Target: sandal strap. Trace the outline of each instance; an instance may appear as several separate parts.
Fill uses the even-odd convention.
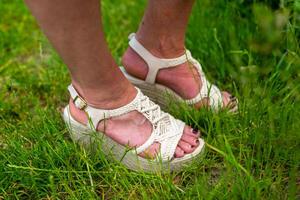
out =
[[[135,34],[136,33],[133,33],[129,35],[129,46],[146,62],[149,68],[147,76],[145,81],[149,83],[154,84],[156,79],[157,74],[159,70],[165,68],[174,67],[181,64],[186,62],[192,58],[190,52],[186,50],[186,53],[179,57],[170,59],[165,59],[159,58],[150,53],[146,48],[144,48],[142,44],[136,39]]]
[[[157,159],[161,159],[163,161],[167,161],[171,160],[174,156],[176,149],[177,146],[183,134],[185,123],[180,120],[176,120],[176,119],[169,115],[171,119],[170,120],[170,125],[171,129],[167,130],[163,130],[163,129],[160,130],[161,132],[156,131],[149,137],[145,143],[135,149],[136,153],[138,154],[143,152],[156,142],[160,143],[160,151],[157,157]]]
[[[149,68],[147,76],[145,81],[149,83],[154,84],[156,79],[157,74],[160,69],[174,67],[188,61],[193,63],[197,70],[201,78],[202,86],[200,91],[197,96],[191,99],[185,100],[185,103],[191,105],[195,104],[199,102],[204,98],[209,98],[210,107],[214,110],[218,110],[223,104],[223,99],[222,94],[218,87],[212,84],[207,80],[204,72],[203,72],[201,64],[197,60],[193,58],[190,51],[187,49],[185,54],[177,58],[168,59],[164,59],[156,57],[149,52],[135,37],[135,33],[131,33],[128,38],[130,39],[129,44],[132,49],[140,56],[142,57],[147,64]]]
[[[68,87],[68,89],[75,105],[77,108],[86,112],[89,119],[90,123],[86,124],[93,130],[95,130],[99,122],[105,119],[122,115],[128,113],[132,111],[137,111],[141,113],[147,119],[151,122],[152,126],[152,132],[149,138],[141,146],[137,147],[134,151],[138,154],[144,151],[150,147],[153,143],[158,142],[160,143],[160,152],[158,158],[164,161],[168,161],[173,158],[178,143],[183,133],[184,128],[185,124],[181,121],[174,118],[170,115],[161,111],[159,106],[154,103],[137,88],[137,95],[130,103],[126,105],[116,109],[108,110],[96,108],[90,105],[81,97],[71,83]]]
[[[135,98],[128,104],[122,107],[115,109],[113,109],[109,110],[96,108],[90,105],[88,105],[86,101],[81,97],[73,86],[72,84],[68,86],[68,89],[75,105],[77,108],[86,112],[88,116],[91,123],[87,123],[90,127],[91,128],[96,129],[97,126],[99,122],[105,119],[122,115],[130,112],[136,110],[138,102],[139,96],[143,94],[141,92],[137,87],[137,94]]]
[[[220,109],[222,107],[223,103],[223,98],[222,94],[220,90],[216,85],[212,84],[207,80],[204,72],[203,72],[201,64],[195,59],[193,58],[189,61],[191,61],[198,71],[202,84],[200,91],[197,95],[197,96],[191,99],[187,100],[184,102],[190,105],[193,105],[201,101],[202,99],[207,98],[209,99],[209,103],[211,108],[216,111]]]
[[[174,156],[176,149],[181,138],[182,137],[185,125],[185,123],[179,120],[177,120],[173,118],[173,127],[176,127],[173,134],[169,137],[165,137],[164,139],[160,141],[161,146],[160,147],[160,155],[162,160],[170,160],[175,157]]]
[[[220,107],[222,107],[223,101],[222,93],[221,92],[218,87],[214,85],[209,83],[206,87],[202,86],[201,90],[196,97],[195,97],[191,99],[185,100],[185,104],[186,103],[189,105],[193,105],[201,101],[202,99],[207,98],[209,99],[209,103],[211,108],[216,111],[219,110]]]

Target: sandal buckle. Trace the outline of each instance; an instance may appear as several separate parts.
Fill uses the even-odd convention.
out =
[[[87,102],[81,97],[77,95],[73,100],[73,102],[78,109],[83,110],[87,107]],[[81,101],[76,101],[79,100]],[[79,103],[76,103],[77,102]]]

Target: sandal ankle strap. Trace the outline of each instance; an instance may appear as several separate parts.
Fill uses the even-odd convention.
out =
[[[182,64],[192,59],[192,57],[190,51],[186,50],[186,52],[181,56],[176,58],[166,59],[159,58],[150,53],[146,48],[144,48],[142,44],[136,39],[135,34],[136,33],[133,33],[129,35],[129,45],[138,55],[142,57],[147,64],[149,68],[147,76],[145,81],[149,83],[154,84],[156,79],[157,74],[160,69],[174,67],[178,65]]]
[[[88,116],[91,123],[92,124],[88,123],[88,125],[95,130],[99,122],[105,119],[122,115],[130,112],[136,110],[137,104],[138,104],[138,100],[142,94],[140,90],[137,87],[137,94],[135,98],[129,103],[126,105],[116,109],[107,110],[105,109],[96,108],[90,105],[85,101],[83,97],[81,97],[71,83],[68,87],[69,92],[74,103],[76,107],[77,108],[86,112]]]

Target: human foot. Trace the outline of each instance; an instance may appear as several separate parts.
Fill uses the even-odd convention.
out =
[[[165,86],[171,89],[183,99],[192,99],[196,97],[202,89],[203,84],[204,74],[200,74],[199,70],[196,68],[197,63],[195,63],[188,61],[186,61],[179,64],[166,68],[162,68],[158,71],[155,79],[153,80],[157,83]],[[122,62],[124,67],[129,74],[137,78],[142,80],[146,80],[148,75],[149,71],[148,63],[139,55],[140,47],[137,47],[134,51],[135,43],[134,45],[129,46],[122,58]],[[185,54],[185,49],[183,49],[178,51],[174,51],[170,53],[155,49],[149,49],[150,56],[145,53],[145,58],[148,59],[153,55],[158,58],[168,59],[181,56]],[[221,94],[222,98],[222,103],[221,107],[225,107],[229,109],[235,108],[237,104],[236,98],[227,92],[223,91]],[[209,97],[205,97],[198,101],[193,104],[197,108],[210,105]]]
[[[132,111],[122,115],[113,117],[100,121],[97,126],[97,130],[102,132],[118,143],[122,145],[127,145],[131,147],[138,147],[145,143],[151,135],[152,131],[152,125],[150,121],[145,118],[142,114],[136,111]],[[200,135],[199,131],[191,128],[185,125],[182,136],[179,141],[174,154],[174,158],[180,158],[184,156],[193,152],[199,145],[199,140],[198,138]],[[74,119],[82,124],[87,124],[88,119],[85,111],[81,110],[75,106],[74,101],[70,98],[69,106],[71,115]],[[137,95],[135,89],[129,88],[121,97],[120,99],[114,99],[114,101],[119,102],[119,105],[114,105],[117,107],[111,107],[110,109],[123,106],[127,104]],[[160,144],[156,142],[140,154],[140,156],[150,158],[154,158],[159,151]],[[106,110],[110,108],[105,107]],[[103,105],[102,107],[107,106]]]

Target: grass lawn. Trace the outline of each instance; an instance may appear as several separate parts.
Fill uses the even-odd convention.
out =
[[[260,0],[221,1],[199,0],[195,5],[188,29],[186,45],[201,62],[209,79],[225,90],[231,91],[240,99],[240,112],[234,116],[224,112],[214,114],[207,110],[197,111],[185,108],[177,109],[170,105],[170,112],[187,123],[201,129],[207,143],[205,156],[201,162],[190,167],[179,173],[163,174],[148,174],[132,172],[117,163],[108,162],[100,150],[91,155],[71,141],[60,115],[61,108],[67,104],[69,96],[66,88],[70,81],[67,69],[39,29],[35,21],[21,0],[0,0],[0,199],[194,199],[300,199],[300,35],[300,0]],[[115,58],[119,62],[123,52],[127,47],[127,35],[137,29],[146,1],[116,0],[103,0],[104,23],[108,43]]]

